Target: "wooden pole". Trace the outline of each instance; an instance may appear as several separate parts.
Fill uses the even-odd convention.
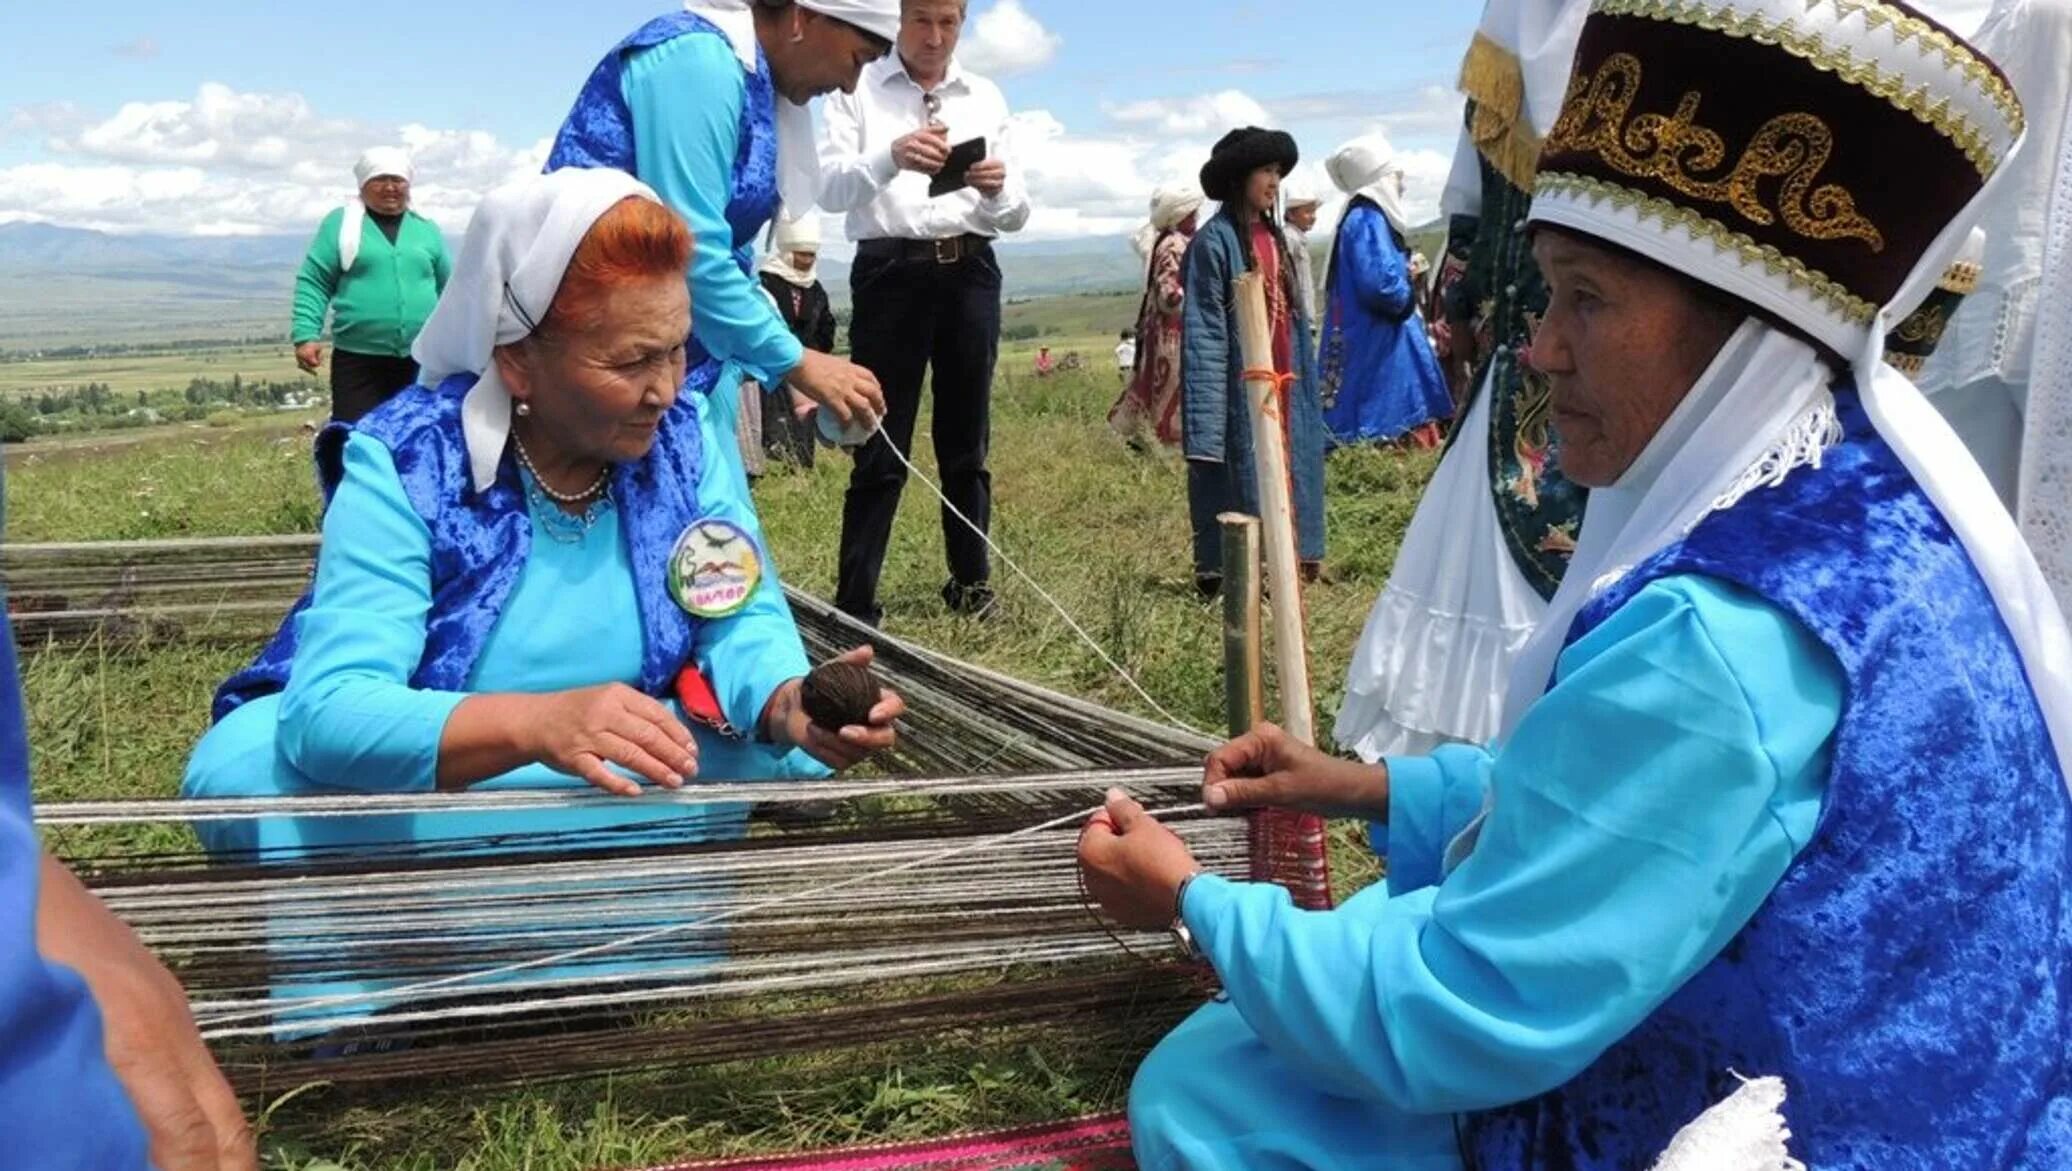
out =
[[[1265,721],[1263,654],[1261,557],[1262,533],[1259,519],[1239,513],[1224,513],[1217,518],[1222,530],[1225,695],[1227,728],[1232,738],[1243,735]]]
[[[1234,279],[1232,293],[1238,322],[1254,444],[1254,463],[1263,525],[1275,658],[1285,730],[1305,744],[1315,744],[1315,727],[1303,620],[1287,440],[1272,356],[1272,331],[1260,275],[1248,272]]]

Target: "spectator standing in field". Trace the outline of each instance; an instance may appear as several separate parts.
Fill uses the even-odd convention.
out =
[[[832,97],[826,108],[821,207],[845,215],[848,236],[858,244],[852,274],[851,352],[878,377],[887,403],[882,439],[860,447],[845,500],[835,605],[870,624],[882,617],[876,590],[907,471],[901,457],[911,451],[923,379],[932,374],[934,445],[946,498],[971,524],[944,509],[941,518],[950,573],[941,595],[951,611],[983,617],[994,604],[985,534],[990,522],[990,399],[1000,331],[1001,273],[992,241],[1025,226],[1031,209],[1019,176],[1001,155],[1010,110],[996,84],[965,69],[954,57],[966,13],[966,0],[906,0],[894,54],[867,67],[854,92]],[[952,170],[952,149],[981,138],[985,157]]]
[[[452,266],[438,227],[410,209],[413,167],[408,153],[396,148],[376,148],[363,155],[354,169],[359,197],[324,217],[296,278],[292,340],[298,366],[314,375],[321,366],[325,318],[330,314],[333,349],[331,360],[332,419],[352,423],[400,390],[417,382],[418,370],[410,356],[412,344],[445,287]]]

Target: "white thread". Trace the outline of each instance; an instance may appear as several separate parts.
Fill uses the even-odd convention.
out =
[[[1206,733],[1174,715],[1156,701],[1125,668],[1115,661],[1097,641],[1081,627],[1069,612],[998,545],[987,532],[968,517],[950,500],[942,489],[915,465],[882,430],[882,421],[866,412],[865,416],[871,420],[870,436],[865,442],[866,446],[872,439],[881,439],[910,474],[921,480],[947,510],[982,540],[991,552],[1058,614],[1072,631],[1133,691],[1163,719],[1175,726],[1202,735]]]
[[[297,1004],[297,1011],[384,1002],[545,967],[562,965],[633,947],[809,897],[818,897],[886,878],[1090,818],[1106,805],[1098,805],[1014,831],[979,839],[823,887],[794,890],[687,922],[667,925],[611,941],[487,969],[372,992],[311,999]],[[197,1021],[205,1030],[274,1016],[277,1010],[269,1009],[231,1013]],[[1164,810],[1154,816],[1172,816],[1206,811],[1206,805],[1197,804]]]

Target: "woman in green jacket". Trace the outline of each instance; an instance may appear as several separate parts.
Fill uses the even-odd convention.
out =
[[[314,374],[322,362],[321,338],[328,308],[332,317],[332,418],[352,423],[396,392],[415,383],[419,373],[410,356],[413,343],[449,278],[451,265],[441,233],[434,223],[409,210],[412,164],[401,149],[379,148],[365,153],[355,168],[360,197],[328,215],[321,223],[296,280],[293,337],[298,365]]]

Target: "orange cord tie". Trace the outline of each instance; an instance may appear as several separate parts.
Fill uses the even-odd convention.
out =
[[[1296,376],[1291,373],[1282,373],[1269,369],[1246,369],[1241,376],[1245,382],[1262,381],[1273,383],[1276,390],[1284,393],[1296,382]]]

